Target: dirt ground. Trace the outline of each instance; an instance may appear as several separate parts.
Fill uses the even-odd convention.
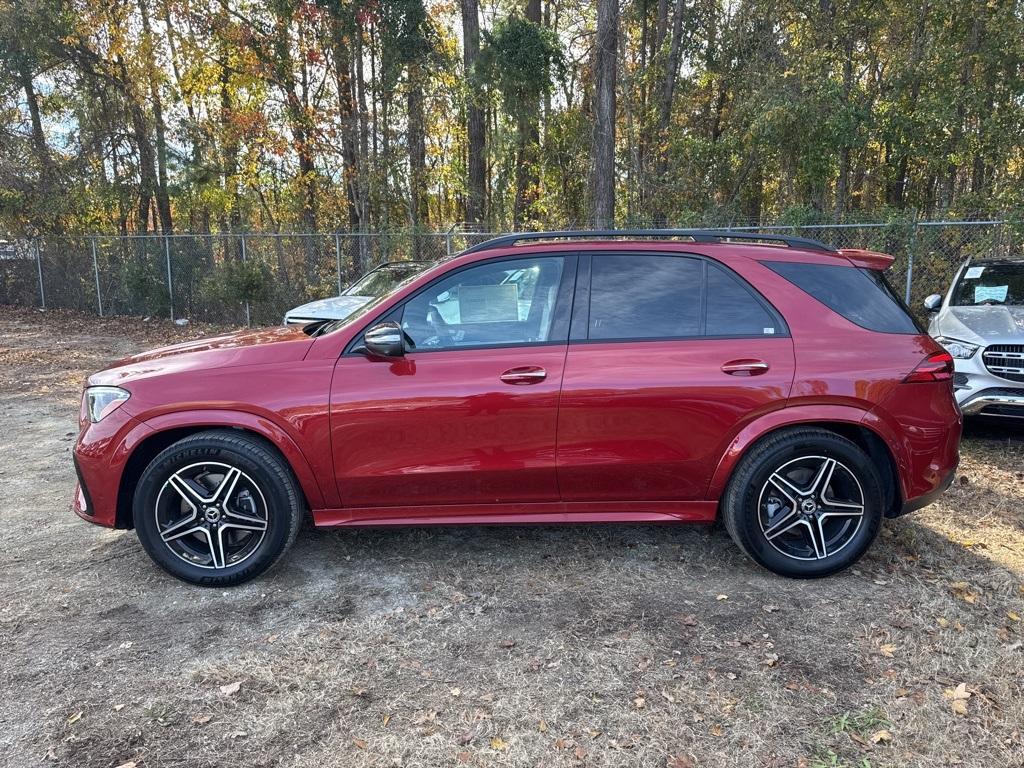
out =
[[[88,372],[127,352],[198,334],[203,329],[0,308],[0,520],[5,531],[0,544],[0,765],[133,766],[575,766],[1022,766],[1024,758],[1024,426],[972,425],[956,484],[938,505],[887,524],[877,544],[854,571],[809,584],[776,578],[744,559],[720,529],[661,526],[606,526],[320,531],[305,529],[282,567],[254,583],[227,591],[201,590],[172,580],[152,564],[131,532],[111,532],[82,523],[69,510],[74,478],[70,457],[82,380]]]

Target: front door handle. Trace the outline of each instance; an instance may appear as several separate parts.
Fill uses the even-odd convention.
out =
[[[541,367],[535,366],[524,366],[508,369],[500,375],[501,382],[514,385],[531,384],[539,383],[545,379],[547,374],[545,370]]]
[[[727,374],[739,376],[755,376],[763,374],[768,371],[770,367],[768,363],[762,360],[754,359],[740,359],[727,362],[721,366],[721,370]]]

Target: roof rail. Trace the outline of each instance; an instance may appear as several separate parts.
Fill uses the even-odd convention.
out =
[[[510,246],[529,241],[572,239],[635,238],[666,239],[687,238],[700,243],[712,243],[744,241],[778,244],[788,247],[832,253],[837,253],[836,249],[817,240],[774,233],[713,229],[626,229],[622,230],[587,230],[513,233],[493,238],[469,248],[462,253],[472,253]]]

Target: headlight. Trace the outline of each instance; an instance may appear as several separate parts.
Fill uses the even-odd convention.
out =
[[[86,388],[84,396],[87,416],[92,423],[97,423],[129,399],[131,393],[118,387],[110,386],[93,386]]]
[[[970,359],[977,351],[979,347],[960,340],[943,337],[937,337],[936,341],[942,345],[955,359]]]

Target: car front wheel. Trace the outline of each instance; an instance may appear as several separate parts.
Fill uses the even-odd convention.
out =
[[[863,555],[879,532],[883,508],[883,495],[878,470],[864,451],[851,441],[826,429],[798,428],[780,432],[761,441],[741,460],[730,482],[722,502],[722,519],[731,537],[751,558],[779,575],[797,578],[814,578],[830,575],[851,565]]]
[[[231,586],[253,579],[277,563],[294,541],[303,518],[301,497],[289,467],[271,447],[258,439],[232,430],[211,430],[186,437],[163,450],[143,472],[136,490],[133,509],[135,529],[144,549],[160,567],[182,580],[205,586]]]

